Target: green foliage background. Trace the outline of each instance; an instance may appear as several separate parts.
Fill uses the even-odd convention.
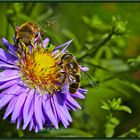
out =
[[[81,86],[89,90],[84,101],[79,100],[83,110],[78,110],[77,112],[71,111],[73,121],[69,128],[65,129],[61,125],[59,130],[52,129],[50,130],[44,130],[36,134],[27,130],[24,131],[20,130],[16,130],[15,124],[10,124],[10,118],[4,121],[2,120],[4,109],[0,111],[0,137],[13,138],[13,137],[36,138],[56,137],[60,136],[73,137],[95,137],[99,138],[104,137],[139,137],[140,135],[140,92],[140,25],[140,3],[73,3],[27,3],[0,3],[0,15],[1,19],[0,26],[0,37],[6,37],[12,44],[14,32],[12,25],[20,25],[27,21],[32,21],[36,22],[41,26],[47,21],[52,21],[56,20],[56,22],[45,28],[46,32],[46,36],[50,37],[51,43],[58,45],[68,41],[69,40],[74,39],[69,48],[69,51],[73,53],[77,57],[78,61],[81,65],[89,67],[89,73],[88,71],[89,78],[83,73]],[[4,47],[2,43],[0,47]]]

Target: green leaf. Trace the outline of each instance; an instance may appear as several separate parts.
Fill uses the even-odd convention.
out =
[[[112,124],[107,124],[106,127],[105,132],[105,136],[108,137],[112,137],[114,135],[115,129],[114,131],[114,126],[110,125]]]
[[[104,101],[101,101],[102,105],[101,108],[105,110],[110,110],[110,106]]]
[[[87,24],[88,26],[90,24],[90,20],[87,16],[83,16],[82,18],[83,22]]]
[[[120,109],[118,110],[125,111],[131,114],[132,112],[132,111],[128,106],[122,105],[118,108]]]
[[[111,117],[110,122],[113,126],[114,125],[115,128],[118,124],[119,125],[120,122],[119,119],[118,119],[115,117]]]
[[[127,22],[122,21],[119,21],[115,22],[115,31],[114,29],[115,34],[124,34],[126,31],[126,26]]]
[[[106,137],[112,137],[114,134],[116,126],[118,126],[120,122],[116,117],[108,116],[107,119],[108,119],[106,124],[105,125],[105,133]]]

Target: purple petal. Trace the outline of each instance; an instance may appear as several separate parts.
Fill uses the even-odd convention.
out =
[[[59,93],[55,94],[54,96],[56,103],[57,101],[58,107],[66,118],[71,122],[72,122],[72,119],[70,115],[64,102],[64,100],[62,100],[62,98]]]
[[[78,90],[79,92],[84,94],[87,93],[88,90],[80,88]]]
[[[11,64],[15,64],[17,60],[17,58],[8,52],[0,48],[0,60],[2,60],[3,61]]]
[[[34,92],[30,92],[26,94],[29,94],[27,96],[27,100],[26,98],[25,104],[23,110],[23,116],[24,122],[23,129],[25,129],[31,120],[31,119],[33,115],[34,109],[33,110],[34,100]]]
[[[76,110],[75,106],[74,106],[69,102],[65,101],[67,102],[65,103],[67,106],[68,107],[76,112]]]
[[[13,100],[11,100],[7,108],[3,118],[5,120],[13,111],[15,107],[15,105],[17,101],[18,98],[15,97]]]
[[[14,70],[6,70],[2,72],[0,72],[0,82],[2,82],[12,80],[20,77],[19,72],[20,71]]]
[[[45,47],[47,46],[49,42],[49,38],[45,38],[47,39],[43,40],[43,48],[47,48]]]
[[[40,98],[40,105],[41,103],[40,109],[41,113],[40,111],[41,115],[41,118],[43,123],[45,123],[45,119],[46,119],[44,115],[43,106],[43,100],[44,100],[42,96]]]
[[[17,48],[11,44],[4,38],[2,38],[2,43],[8,48],[6,49],[10,50],[13,54],[15,57],[16,55]]]
[[[52,110],[57,122],[59,122],[58,114],[53,100],[53,96],[51,96],[50,101],[50,105],[51,103]]]
[[[89,68],[87,67],[82,67],[80,64],[79,66],[81,70],[81,71],[85,72],[89,70]]]
[[[54,56],[60,52],[59,50],[56,50],[52,52],[52,56]]]
[[[40,111],[41,107],[41,104],[38,94],[35,94],[35,102],[34,107],[35,119],[38,125],[39,129],[43,129],[43,127],[41,117],[41,109]]]
[[[68,103],[69,102],[76,107],[80,109],[81,109],[81,107],[75,99],[73,99],[73,97],[71,95],[67,94],[66,98],[67,96],[67,99]]]
[[[67,48],[73,40],[71,40],[59,46],[58,46],[54,50],[55,50],[62,47],[64,47],[59,54],[59,53],[54,57],[57,58],[61,54],[65,52]],[[65,46],[65,47],[64,46]]]
[[[9,88],[5,90],[1,93],[3,96],[4,97],[0,98],[0,109],[4,106],[17,95],[21,92],[21,87],[17,86],[18,85],[14,85]]]
[[[61,49],[59,48],[65,47],[65,51],[66,49],[70,44],[73,40],[71,40],[63,44],[56,47],[55,48],[54,50]]]
[[[71,95],[73,97],[80,98],[81,99],[85,99],[85,96],[78,91],[76,93]]]
[[[19,86],[15,84],[14,85],[3,91],[1,94],[9,95],[13,95],[16,96],[24,89]]]
[[[38,133],[39,129],[36,125],[35,128],[35,133]]]
[[[0,69],[10,68],[11,69],[12,68],[19,69],[17,66],[13,65],[11,65],[2,61],[0,61]]]
[[[20,114],[17,121],[17,129],[19,129],[22,119],[22,115]]]
[[[58,129],[58,126],[57,119],[54,115],[53,111],[52,110],[50,99],[49,99],[45,101],[43,101],[43,108],[44,112],[49,119],[53,124],[55,127],[56,128]]]
[[[7,88],[13,85],[17,82],[16,80],[12,80],[10,81],[3,83],[5,84],[0,85],[0,90],[3,89]]]
[[[57,112],[58,116],[62,123],[63,123],[64,127],[66,127],[70,124],[69,123],[67,119],[60,108],[58,106],[60,105],[58,104],[57,103],[54,97],[56,96],[54,94],[53,99],[53,103],[55,106],[55,108]]]
[[[31,119],[29,129],[29,131],[31,131],[34,125],[33,119]]]
[[[2,92],[0,95],[0,100],[5,96],[4,92],[3,94]]]
[[[14,95],[6,95],[6,93],[4,97],[3,95],[3,98],[0,99],[0,109],[4,106],[11,100],[13,99]]]
[[[15,107],[12,114],[11,120],[14,122],[20,114],[21,110],[22,107],[25,101],[27,94],[25,93],[21,93],[23,94],[20,94],[15,106]]]

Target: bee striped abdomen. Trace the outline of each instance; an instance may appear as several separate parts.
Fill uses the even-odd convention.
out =
[[[80,74],[80,69],[78,64],[74,57],[70,54],[67,54],[67,53],[63,55],[61,59],[61,62],[65,72],[65,77],[64,82],[67,81],[69,82],[69,92],[72,94],[76,93],[79,87],[80,83],[80,77],[81,79]]]

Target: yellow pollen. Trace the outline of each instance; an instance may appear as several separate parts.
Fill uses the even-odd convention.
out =
[[[48,52],[43,49],[44,48],[40,48],[38,49],[34,49],[31,54],[27,53],[25,58],[21,56],[20,61],[21,65],[20,66],[20,70],[22,79],[24,82],[25,83],[31,87],[29,88],[33,88],[37,90],[42,94],[46,94],[48,92],[51,94],[55,93],[53,92],[59,90],[60,83],[61,81],[61,77],[60,68],[57,64],[58,60],[53,57],[51,52]]]

